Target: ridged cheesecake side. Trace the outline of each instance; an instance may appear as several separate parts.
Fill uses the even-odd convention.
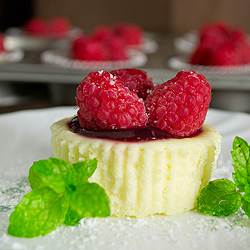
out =
[[[111,202],[111,214],[115,216],[122,217],[129,216],[142,217],[153,214],[161,214],[172,215],[187,211],[195,207],[196,203],[196,199],[200,191],[208,182],[211,178],[216,167],[217,159],[220,152],[221,137],[217,130],[207,124],[203,125],[201,134],[190,138],[176,139],[157,140],[145,142],[123,142],[105,139],[90,138],[79,135],[70,131],[67,124],[72,118],[67,118],[54,123],[51,127],[51,146],[54,156],[65,160],[72,163],[94,158],[98,158],[98,166],[96,171],[89,180],[91,182],[96,182],[106,190]]]

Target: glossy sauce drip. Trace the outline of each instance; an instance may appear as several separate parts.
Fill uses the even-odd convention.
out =
[[[96,130],[88,130],[84,129],[80,126],[78,117],[74,117],[68,124],[69,128],[71,131],[80,135],[92,138],[108,139],[112,140],[132,142],[142,142],[154,140],[159,140],[172,138],[179,139],[183,139],[183,137],[175,136],[167,132],[162,130],[155,127],[146,127],[126,129],[118,129]],[[202,128],[196,132],[196,133],[189,137],[193,137],[198,135],[202,132]]]

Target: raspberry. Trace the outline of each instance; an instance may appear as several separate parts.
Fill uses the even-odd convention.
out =
[[[41,18],[32,18],[26,23],[24,29],[25,27],[26,32],[32,35],[39,36],[47,36],[48,34],[48,25],[46,21]]]
[[[127,45],[138,45],[142,44],[143,40],[143,30],[138,25],[134,24],[129,24],[121,23],[119,24],[118,24],[114,27],[115,33],[124,39]]]
[[[239,54],[234,45],[230,43],[226,43],[220,46],[210,55],[209,64],[210,65],[216,66],[237,65],[241,63],[240,61]]]
[[[98,26],[94,29],[93,34],[93,35],[97,40],[104,41],[108,40],[113,34],[113,31],[111,27],[107,25],[102,25]]]
[[[124,41],[120,38],[116,36],[113,36],[104,40],[98,39],[96,37],[92,37],[85,35],[80,35],[73,41],[72,46],[72,58],[74,59],[92,61],[104,61],[111,60],[109,61],[127,60],[128,58],[127,52],[127,48],[125,45]]]
[[[134,91],[130,91],[126,86],[125,88],[123,81],[118,77],[114,76],[108,72],[104,71],[97,71],[95,72],[90,72],[86,78],[81,83],[77,89],[77,103],[79,107],[78,114],[81,127],[91,130],[106,129],[122,129],[145,126],[147,122],[147,116],[143,102]]]
[[[212,46],[216,46],[221,44],[221,42],[224,42],[227,38],[229,30],[229,28],[227,24],[223,22],[215,22],[213,23],[208,23],[204,25],[200,28],[200,42],[204,42],[208,43]]]
[[[239,28],[237,28],[233,30],[232,31],[229,38],[231,42],[232,43],[234,44],[236,49],[239,54],[239,59],[241,64],[246,64],[250,63],[250,46],[247,33],[243,30]]]
[[[5,51],[4,42],[4,36],[0,31],[0,52]]]
[[[205,119],[211,98],[211,87],[204,76],[193,71],[180,71],[174,78],[156,87],[153,91],[147,98],[145,103],[149,118],[148,126],[154,126],[166,131],[174,135],[183,137],[192,135],[194,133],[201,127]]]
[[[85,35],[81,35],[77,36],[73,41],[72,44],[72,58],[75,59],[81,60],[83,52],[82,51],[83,47],[84,49],[85,44],[89,38]]]
[[[196,65],[196,64],[201,65],[209,65],[210,54],[214,52],[216,49],[227,41],[227,26],[223,23],[217,22],[219,23],[209,23],[201,27],[199,37],[200,35],[200,41],[197,47],[192,54],[190,59],[190,63]]]
[[[208,59],[211,52],[211,49],[206,46],[203,46],[201,43],[195,50],[191,56],[190,61],[191,64],[196,65],[208,65]]]
[[[73,59],[83,60],[90,61],[104,61],[108,60],[108,55],[106,49],[104,45],[101,41],[96,40],[93,38],[82,35],[75,40],[74,39],[72,47],[73,49],[73,56],[72,54]]]
[[[54,17],[49,24],[49,31],[51,35],[59,37],[63,37],[67,35],[67,34],[70,30],[70,25],[69,20],[63,17]]]
[[[106,39],[105,44],[107,48],[107,50],[109,54],[109,60],[114,61],[123,60],[127,60],[128,58],[128,53],[126,45],[123,40],[120,37],[113,35],[108,39]]]
[[[250,45],[247,43],[241,43],[236,46],[236,50],[237,50],[239,54],[239,58],[242,64],[249,64],[250,62]]]
[[[229,34],[229,38],[230,42],[231,42],[237,45],[238,44],[247,43],[249,42],[247,32],[240,28],[236,28],[232,30],[231,31]]]
[[[150,78],[146,72],[141,70],[135,69],[117,69],[119,70],[114,70],[110,72],[112,74],[119,77],[124,81],[124,85],[128,87],[131,91],[132,90],[136,91],[137,95],[144,100],[145,100],[147,96],[148,96],[155,86],[153,82],[152,78]]]

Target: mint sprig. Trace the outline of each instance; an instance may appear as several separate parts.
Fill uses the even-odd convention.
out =
[[[235,173],[232,174],[234,179],[235,183],[240,190],[245,191],[245,188],[248,183],[250,183],[250,160],[249,162],[250,154],[250,148],[247,142],[241,138],[240,137],[236,137],[233,142],[233,151],[231,152],[233,163],[233,165]]]
[[[24,196],[21,202],[15,208],[10,217],[10,223],[8,229],[8,234],[19,237],[34,237],[47,234],[63,224],[72,226],[78,223],[81,218],[88,217],[106,217],[110,215],[109,199],[104,190],[97,183],[88,183],[88,178],[92,176],[97,167],[97,159],[80,162],[75,164],[69,164],[68,162],[54,158],[35,162],[30,169],[28,177],[32,191]]]
[[[35,190],[23,196],[23,200],[16,206],[14,211],[10,217],[10,224],[8,228],[8,233],[11,235],[21,237],[35,237],[39,235],[44,235],[52,231],[57,227],[63,224],[68,209],[68,205],[65,199],[48,187],[44,187],[37,190]]]
[[[223,178],[224,179],[219,179],[212,181],[204,188],[202,190],[197,200],[198,210],[199,212],[216,216],[220,216],[222,215],[227,216],[236,212],[241,205],[241,201],[242,195],[236,189],[235,184],[231,181],[227,179]]]
[[[231,153],[233,164],[234,169],[234,173],[232,174],[234,182],[231,181],[225,178],[210,181],[208,185],[202,189],[197,201],[198,212],[215,216],[227,216],[237,212],[240,206],[245,211],[246,215],[250,218],[250,147],[248,143],[243,139],[237,136],[236,136],[233,142],[233,149]]]

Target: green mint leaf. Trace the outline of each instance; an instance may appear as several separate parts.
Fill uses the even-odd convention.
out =
[[[242,208],[245,212],[248,217],[250,218],[250,202],[244,198],[244,195],[242,198]]]
[[[22,200],[15,208],[10,217],[10,223],[8,229],[8,234],[19,237],[26,237],[30,238],[42,235],[42,236],[52,231],[57,227],[62,225],[65,219],[66,214],[68,210],[68,205],[65,199],[60,195],[54,192],[51,188],[47,187],[42,188],[37,190],[32,191],[24,196]]]
[[[28,178],[30,185],[30,186],[32,189],[33,190],[37,190],[43,187],[45,187],[45,185],[38,174],[35,173],[34,168],[35,167],[31,167],[29,170],[29,174]],[[38,163],[34,162],[33,166]]]
[[[66,217],[64,223],[65,224],[69,226],[73,226],[77,224],[81,218],[76,212],[72,210],[70,206],[69,205],[68,211],[66,215]]]
[[[65,193],[65,198],[68,202],[71,209],[75,211],[81,218],[88,217],[106,217],[110,215],[109,199],[106,194],[103,188],[101,188],[98,184],[94,183],[89,183],[87,182],[80,186],[77,186],[75,191],[69,191]]]
[[[224,179],[218,179],[210,182],[207,186],[203,188],[197,200],[198,212],[215,216],[220,216],[222,215],[227,216],[236,212],[241,205],[241,201],[242,195],[236,191],[236,187],[234,183],[228,179],[222,178]]]
[[[86,160],[82,162],[80,162],[73,164],[73,166],[75,169],[77,173],[77,182],[80,183],[84,181],[88,181],[86,180],[91,177],[95,171],[97,167],[97,159],[95,158],[91,160]]]
[[[247,184],[245,187],[245,192],[242,198],[242,208],[245,212],[248,217],[250,218],[250,184]]]
[[[246,187],[245,185],[245,192],[243,196],[243,197],[245,200],[250,202],[250,184],[247,183]]]
[[[97,160],[95,159],[71,165],[65,161],[54,158],[46,160],[42,160],[35,162],[30,169],[29,174],[30,187],[34,190],[24,196],[22,201],[16,207],[10,217],[10,223],[8,229],[8,234],[19,237],[35,237],[41,235],[45,235],[64,223],[67,225],[76,225],[82,217],[105,217],[110,215],[109,200],[104,190],[97,184],[87,182],[88,178],[93,174],[97,167]]]
[[[235,173],[233,173],[233,178],[235,182],[236,185],[240,190],[245,191],[245,187],[249,182],[250,184],[250,164],[249,160],[250,154],[250,147],[246,141],[241,138],[237,136],[236,136],[233,142],[233,151],[231,152],[233,163],[233,165]]]
[[[54,158],[51,158],[47,160],[42,160],[35,162],[30,169],[28,178],[32,189],[36,190],[41,188],[47,186],[53,189],[56,193],[60,194],[66,191],[70,185],[74,185],[77,179],[77,175],[76,171],[72,165],[65,161]]]

